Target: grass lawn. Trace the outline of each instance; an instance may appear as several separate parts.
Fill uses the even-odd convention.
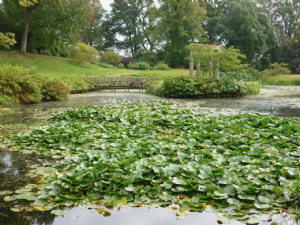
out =
[[[38,72],[43,75],[53,78],[60,78],[64,77],[81,75],[87,72],[101,74],[106,75],[121,74],[136,73],[148,75],[148,74],[152,74],[164,76],[172,76],[176,75],[181,76],[189,76],[189,70],[185,69],[178,69],[165,71],[159,70],[146,70],[148,71],[138,70],[140,71],[125,69],[110,69],[104,68],[91,64],[87,63],[81,64],[74,64],[70,59],[58,57],[27,53],[24,56],[17,51],[0,51],[0,65],[8,63],[12,65],[22,65],[28,68],[32,67],[36,67]]]

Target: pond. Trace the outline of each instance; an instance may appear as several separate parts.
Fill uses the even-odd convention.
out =
[[[106,217],[98,214],[92,209],[88,209],[83,206],[71,208],[67,215],[55,217],[50,211],[40,212],[27,212],[15,213],[10,210],[12,206],[23,202],[8,203],[3,201],[3,197],[0,197],[0,212],[8,216],[0,215],[0,224],[50,224],[57,225],[62,224],[66,225],[71,224],[120,224],[124,225],[129,224],[200,224],[218,224],[216,220],[216,214],[207,212],[201,213],[189,212],[187,220],[177,220],[175,214],[169,213],[167,208],[161,208],[149,209],[142,207],[138,208],[128,207],[121,208],[120,211],[112,210],[112,216]],[[300,88],[296,87],[262,87],[260,95],[233,99],[186,99],[174,100],[178,105],[183,104],[188,108],[215,115],[223,114],[230,115],[241,113],[257,112],[274,116],[289,117],[300,117]],[[57,102],[45,102],[31,105],[27,105],[17,108],[7,108],[1,109],[0,120],[0,136],[17,132],[41,122],[46,118],[49,112],[53,112],[67,108],[91,105],[104,105],[108,103],[108,99],[125,99],[129,101],[134,100],[160,99],[160,98],[142,93],[135,92],[125,93],[120,90],[116,92],[104,91],[106,92],[94,92],[83,94],[71,95],[68,100]],[[0,190],[12,189],[15,190],[29,183],[35,182],[35,178],[25,176],[28,171],[28,165],[37,164],[41,164],[45,162],[53,161],[53,159],[44,155],[26,154],[1,149],[0,154]],[[282,218],[274,215],[273,220],[279,222]],[[260,222],[260,224],[271,224],[271,222]],[[241,223],[237,221],[232,223],[236,225]]]

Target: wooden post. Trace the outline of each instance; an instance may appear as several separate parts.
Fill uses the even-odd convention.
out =
[[[194,64],[192,55],[192,51],[190,51],[190,78],[193,78],[194,66]]]
[[[209,77],[212,78],[213,78],[213,62],[211,59],[209,63],[209,69],[210,67],[209,72]]]
[[[198,78],[200,78],[200,63],[199,61],[196,65],[197,77]]]

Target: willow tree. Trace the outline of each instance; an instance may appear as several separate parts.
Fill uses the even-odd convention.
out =
[[[188,53],[185,47],[191,42],[195,40],[199,40],[205,32],[202,26],[202,22],[206,19],[206,12],[205,8],[199,6],[199,2],[192,0],[158,0],[161,4],[158,13],[159,20],[157,30],[158,37],[166,42],[165,47],[167,54],[167,61],[171,67],[180,67],[184,64],[184,60]]]
[[[49,35],[50,30],[52,35],[58,35],[67,37],[70,39],[75,38],[78,33],[79,29],[85,26],[89,26],[90,21],[92,17],[92,8],[90,5],[90,0],[24,0],[19,0],[19,3],[23,12],[23,33],[21,47],[20,49],[22,53],[26,53],[27,44],[28,32],[30,28],[30,24],[33,23],[32,28],[40,33],[46,31],[47,35],[43,35],[45,36]]]

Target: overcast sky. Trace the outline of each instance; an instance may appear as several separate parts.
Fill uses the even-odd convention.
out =
[[[114,1],[112,0],[100,0],[101,3],[103,7],[106,11],[109,11],[110,10],[110,6],[109,5]]]

